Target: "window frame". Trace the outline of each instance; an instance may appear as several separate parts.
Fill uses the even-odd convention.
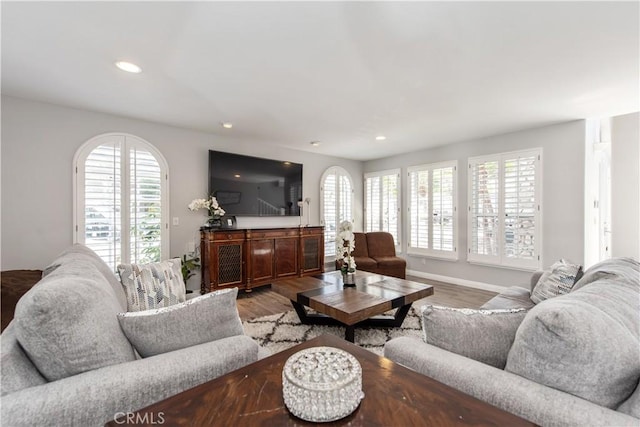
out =
[[[349,181],[350,189],[350,207],[351,211],[350,214],[351,218],[341,218],[340,205],[341,198],[339,184],[338,186],[339,179],[336,179],[336,219],[336,230],[334,230],[337,235],[337,230],[341,221],[348,220],[353,223],[355,222],[354,215],[355,191],[353,178],[347,170],[340,166],[330,166],[322,174],[320,182],[320,224],[325,227],[324,233],[325,245],[325,261],[334,261],[337,255],[327,255],[326,252],[329,245],[327,244],[333,242],[333,246],[335,249],[335,240],[331,240],[327,238],[327,228],[324,214],[325,212],[325,192],[324,190],[325,182],[328,176],[334,174],[338,177],[341,176],[345,177]]]
[[[458,249],[459,224],[458,219],[458,160],[452,160],[434,163],[417,165],[407,167],[407,184],[406,189],[407,211],[407,226],[406,230],[407,252],[408,255],[420,256],[445,260],[455,261],[459,260]],[[452,219],[453,231],[452,235],[453,247],[452,251],[437,249],[433,249],[433,171],[439,169],[452,168],[453,168],[452,211]],[[427,171],[429,183],[428,191],[429,227],[428,235],[429,247],[425,248],[411,246],[412,221],[411,208],[412,201],[411,174],[417,171]]]
[[[389,232],[393,235],[390,230],[385,230],[381,227],[374,229],[369,227],[369,192],[367,187],[369,179],[376,178],[380,178],[380,182],[383,177],[396,175],[397,187],[396,203],[397,209],[396,213],[397,217],[395,235],[395,248],[397,253],[401,253],[402,242],[401,205],[402,184],[401,181],[401,168],[380,171],[364,173],[364,210],[364,232],[377,231],[385,231]],[[383,212],[382,197],[379,197],[380,205],[379,224],[383,225]],[[382,195],[382,186],[379,187],[380,195]]]
[[[73,224],[72,235],[73,243],[86,243],[85,227],[85,163],[90,154],[99,146],[116,142],[121,144],[120,149],[121,156],[119,168],[120,176],[121,210],[120,208],[121,234],[120,246],[121,254],[121,263],[131,263],[131,240],[129,234],[131,229],[130,218],[130,148],[139,148],[150,153],[155,159],[160,167],[161,181],[160,260],[168,259],[170,255],[170,235],[169,224],[170,204],[168,163],[160,151],[147,141],[134,135],[126,133],[114,132],[97,135],[80,146],[74,155],[73,164]]]
[[[467,261],[471,263],[527,271],[541,270],[542,260],[543,220],[542,216],[543,162],[543,149],[538,148],[529,149],[468,158],[467,199],[468,206],[467,213]],[[535,157],[534,206],[534,242],[533,247],[534,259],[513,258],[506,255],[505,199],[505,161],[510,160],[515,156],[520,157]],[[478,164],[498,161],[498,209],[497,216],[498,222],[496,243],[498,248],[497,255],[480,254],[472,252],[474,214],[472,214],[473,196],[473,175],[472,166]]]

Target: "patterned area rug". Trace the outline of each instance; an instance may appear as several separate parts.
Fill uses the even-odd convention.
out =
[[[301,324],[296,312],[292,310],[287,312],[261,317],[243,322],[244,333],[253,338],[262,346],[274,354],[300,343],[323,334],[334,334],[344,339],[345,328],[340,326],[306,325]],[[411,336],[422,338],[422,330],[421,319],[415,309],[411,309],[400,328],[386,327],[355,327],[355,343],[361,347],[371,351],[379,355],[383,355],[384,344],[390,339],[401,336]],[[386,314],[394,313],[391,311]]]

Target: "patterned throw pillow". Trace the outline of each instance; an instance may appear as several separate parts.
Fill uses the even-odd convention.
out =
[[[181,270],[181,261],[178,257],[157,263],[139,264],[122,264],[118,266],[119,275],[127,297],[127,311],[139,311],[171,306],[186,300],[186,292]]]
[[[121,327],[127,337],[142,357],[147,357],[229,337],[243,334],[243,329],[236,306],[237,288],[230,288],[206,294],[169,307],[144,311],[121,313],[117,316]]]
[[[553,264],[550,269],[543,273],[535,287],[530,298],[533,302],[537,304],[549,298],[569,293],[582,272],[582,266],[570,263],[562,259]]]
[[[422,308],[424,338],[425,342],[460,355],[503,369],[506,363],[508,354],[514,340],[518,327],[525,317],[528,310],[524,308],[508,309],[479,310],[466,308],[455,308],[427,305]]]

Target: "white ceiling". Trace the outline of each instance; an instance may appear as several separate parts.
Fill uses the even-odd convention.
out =
[[[622,114],[639,110],[639,3],[587,2],[470,2],[122,2],[2,2],[2,94],[120,115],[313,152],[365,160],[567,120]],[[143,74],[123,73],[112,65],[121,58],[142,66]],[[233,130],[220,128],[223,121],[233,122]],[[384,142],[374,140],[379,133],[388,136]],[[322,142],[317,148],[308,143],[314,139]]]

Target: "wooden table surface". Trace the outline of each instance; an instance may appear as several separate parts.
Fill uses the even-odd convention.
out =
[[[345,287],[342,282],[342,278],[339,270],[315,276],[309,276],[280,281],[272,285],[272,290],[288,298],[292,301],[304,305],[329,316],[346,325],[353,325],[392,309],[408,305],[419,299],[432,295],[434,291],[432,285],[361,271],[356,272],[356,287]]]
[[[323,335],[174,396],[138,411],[139,416],[130,419],[163,420],[163,425],[180,426],[305,426],[311,425],[338,426],[443,426],[451,425],[528,426],[535,425],[425,376],[421,375],[332,335]],[[282,393],[282,369],[287,359],[299,350],[316,346],[329,346],[343,349],[356,357],[363,369],[363,389],[365,396],[359,407],[349,417],[330,423],[315,424],[298,419],[289,413],[284,404]],[[107,424],[111,426],[127,425],[124,418]]]

